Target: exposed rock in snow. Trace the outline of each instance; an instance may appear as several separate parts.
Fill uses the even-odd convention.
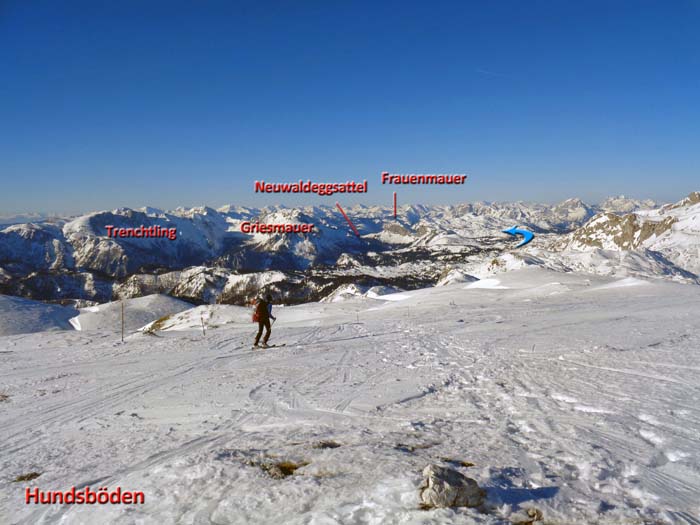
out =
[[[236,275],[230,275],[227,281],[224,291],[224,298],[236,298],[238,302],[247,302],[255,298],[265,291],[268,291],[270,286],[276,283],[284,282],[288,277],[285,273],[278,271],[270,271]]]
[[[187,269],[179,273],[177,284],[170,292],[173,296],[194,302],[214,303],[221,295],[227,287],[231,277],[230,272],[224,269],[218,268],[195,267]]]
[[[533,508],[528,508],[530,509],[523,510],[513,514],[509,517],[510,522],[514,525],[533,525],[540,521],[544,520],[542,513],[539,509]]]
[[[112,298],[113,285],[112,281],[106,279],[93,272],[75,272],[71,271],[45,272],[36,271],[30,273],[20,280],[15,279],[2,283],[2,291],[8,294],[39,300],[59,300],[63,302],[81,301],[106,302]]]
[[[6,284],[10,283],[12,279],[12,275],[2,268],[0,266],[0,285],[2,284]]]
[[[694,193],[676,204],[653,210],[643,210],[620,216],[609,213],[599,214],[582,227],[570,234],[563,247],[563,251],[576,252],[600,249],[629,252],[636,251],[643,257],[650,259],[664,259],[676,267],[675,273],[682,273],[700,275],[700,201],[700,193]]]
[[[692,206],[696,204],[700,203],[700,192],[692,192],[686,197],[677,203],[663,206],[663,210],[670,209],[675,209],[679,208]]]
[[[423,474],[424,478],[420,494],[422,504],[428,508],[465,507],[477,507],[483,503],[485,493],[478,485],[476,481],[465,476],[456,470],[432,464],[425,467]]]
[[[607,213],[597,216],[588,223],[571,234],[571,240],[566,248],[576,250],[584,250],[590,248],[633,250],[645,245],[650,239],[654,239],[671,230],[674,224],[678,222],[678,217],[667,216],[661,220],[645,220],[634,213],[622,216]]]

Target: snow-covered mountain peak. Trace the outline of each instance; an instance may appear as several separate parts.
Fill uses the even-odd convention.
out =
[[[230,205],[215,210],[209,207],[179,208],[174,211],[146,208],[92,212],[68,221],[29,223],[0,230],[0,292],[46,299],[110,300],[115,294],[128,297],[150,293],[171,293],[194,302],[218,300],[230,275],[271,271],[287,272],[285,282],[266,283],[295,301],[330,293],[339,283],[348,284],[350,278],[365,286],[395,286],[406,289],[433,284],[454,269],[453,275],[485,275],[514,266],[501,257],[518,243],[502,231],[515,225],[536,233],[535,241],[518,251],[517,264],[529,253],[528,263],[560,271],[611,272],[615,264],[630,275],[668,278],[694,283],[700,271],[697,228],[700,194],[695,193],[674,205],[661,208],[637,209],[643,202],[621,196],[608,199],[600,206],[590,206],[575,197],[553,205],[521,202],[477,202],[448,206],[400,205],[395,219],[393,208],[373,205],[348,206],[344,209],[362,236],[358,238],[335,206],[319,205],[300,207],[270,206],[260,209]],[[106,225],[130,228],[158,226],[177,230],[177,239],[107,237]],[[243,233],[242,222],[276,224],[314,224],[313,231],[305,233]],[[636,211],[621,214],[622,208]]]
[[[614,213],[630,213],[639,210],[648,210],[656,208],[659,206],[655,201],[649,199],[641,200],[630,198],[624,195],[620,195],[618,196],[610,197],[601,202],[598,207],[602,211]]]
[[[700,192],[691,192],[690,194],[680,201],[674,204],[665,206],[664,208],[669,209],[674,209],[686,207],[694,205],[700,203]]]
[[[148,206],[147,206],[140,208],[136,211],[139,211],[149,216],[158,217],[163,217],[165,216],[165,212],[161,209]]]
[[[638,210],[625,214],[606,212],[599,213],[584,225],[567,236],[562,246],[562,252],[588,252],[602,250],[621,252],[636,252],[654,260],[654,264],[665,265],[669,273],[695,282],[700,274],[700,194],[692,195],[673,205],[647,210]]]

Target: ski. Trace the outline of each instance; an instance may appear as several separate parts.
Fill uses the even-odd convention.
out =
[[[286,342],[281,344],[273,344],[265,346],[252,346],[251,349],[254,350],[262,350],[272,348],[277,348],[286,346]]]

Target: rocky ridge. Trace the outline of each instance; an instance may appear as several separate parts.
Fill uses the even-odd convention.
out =
[[[164,211],[153,208],[127,209],[97,212],[74,218],[15,224],[0,230],[0,293],[56,302],[105,302],[112,299],[162,293],[200,304],[220,302],[243,305],[262,289],[268,289],[289,303],[319,300],[340,287],[353,285],[364,291],[376,287],[407,289],[449,283],[452,278],[471,279],[532,264],[558,270],[608,274],[618,272],[697,283],[699,253],[700,194],[694,193],[677,203],[658,207],[655,203],[615,196],[594,207],[574,198],[555,205],[521,203],[469,203],[453,206],[402,206],[396,219],[388,208],[355,205],[347,210],[363,237],[355,237],[338,211],[329,206],[252,208],[228,206],[216,210],[205,207]],[[177,228],[178,240],[157,239],[107,238],[105,226],[125,227],[154,226]],[[242,221],[270,223],[314,223],[315,231],[310,235],[242,234]],[[518,251],[512,249],[516,242],[501,231],[516,224],[537,233],[536,241]]]

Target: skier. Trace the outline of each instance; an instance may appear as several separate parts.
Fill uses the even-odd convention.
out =
[[[271,328],[270,319],[277,320],[272,314],[272,296],[268,293],[265,299],[259,299],[256,308],[254,318],[258,323],[259,329],[254,343],[254,347],[258,347],[264,328],[266,332],[261,345],[264,349],[266,346],[271,334]]]

